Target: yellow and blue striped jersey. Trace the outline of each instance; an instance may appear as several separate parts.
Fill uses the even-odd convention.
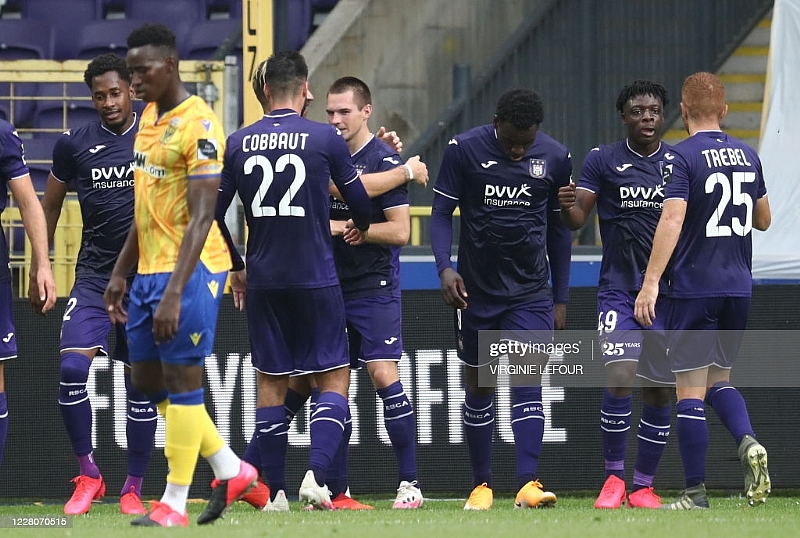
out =
[[[225,139],[223,129],[213,112],[201,98],[192,96],[159,117],[156,103],[149,103],[143,112],[134,146],[134,176],[135,218],[138,234],[139,252],[138,273],[145,274],[172,272],[176,264],[181,243],[190,218],[187,201],[188,180],[213,178],[221,173]],[[229,251],[215,221],[212,225],[199,260],[213,273],[229,269],[231,265]]]

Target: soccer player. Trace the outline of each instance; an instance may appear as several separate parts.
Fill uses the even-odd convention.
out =
[[[427,183],[428,177],[427,167],[416,155],[407,162],[409,168],[395,166],[402,161],[398,158],[393,158],[394,162],[387,172],[362,174],[359,168],[360,177],[368,194],[374,197],[396,188],[404,187],[408,181],[414,181],[424,187]],[[332,494],[332,503],[336,509],[371,509],[371,507],[357,502],[347,494],[347,462],[349,438],[352,429],[348,405],[348,414],[345,420],[345,428],[340,445],[332,462],[328,484],[331,489],[341,489],[341,494]],[[319,390],[314,384],[312,375],[296,375],[290,377],[284,407],[288,424],[301,409],[311,396],[313,410],[319,395]],[[264,68],[266,59],[256,69],[257,76],[253,78],[253,90],[266,115],[270,113],[270,104],[264,92]],[[258,437],[257,427],[242,459],[258,468],[262,468]],[[402,143],[394,131],[388,131],[382,126],[375,136],[397,152],[402,151]],[[232,272],[232,290],[236,307],[242,310],[244,306],[245,286],[237,278],[238,272]],[[244,264],[234,246],[227,229],[223,227],[223,232],[233,255],[232,263],[235,268],[243,268]],[[284,502],[285,494],[276,498],[269,505],[268,511],[281,511],[288,508],[288,503]],[[303,118],[314,98],[309,88],[300,114]],[[217,218],[221,219],[227,208],[221,197],[217,209]],[[340,198],[340,194],[333,184],[328,188]],[[265,486],[264,490],[269,498],[270,490]],[[332,203],[343,204],[331,198]],[[345,484],[339,487],[336,483]]]
[[[141,498],[141,485],[152,450],[157,423],[157,410],[148,397],[134,388],[130,382],[127,341],[123,324],[111,324],[102,298],[115,261],[124,243],[133,218],[133,146],[139,118],[133,110],[131,80],[124,58],[114,54],[104,54],[90,61],[83,77],[91,92],[92,101],[100,116],[98,121],[66,133],[57,140],[53,152],[53,165],[42,202],[47,224],[48,240],[52,243],[65,196],[70,185],[77,192],[83,223],[83,236],[76,266],[76,279],[63,317],[60,341],[61,356],[59,402],[64,423],[80,466],[74,493],[63,509],[67,515],[88,513],[93,499],[103,497],[106,486],[94,458],[92,442],[92,410],[86,387],[92,360],[99,353],[108,354],[108,334],[113,329],[117,337],[113,358],[126,364],[125,384],[128,403],[126,430],[128,449],[128,476],[120,494],[120,511],[125,514],[146,514]]]
[[[742,394],[730,384],[730,372],[739,349],[748,318],[752,288],[752,228],[765,231],[772,222],[761,163],[754,149],[721,130],[720,123],[727,112],[724,85],[715,74],[699,72],[687,77],[682,88],[681,114],[690,137],[675,146],[666,154],[664,206],[655,234],[652,250],[642,286],[635,303],[635,316],[643,326],[651,326],[656,318],[656,303],[662,274],[668,279],[667,298],[658,314],[664,316],[671,369],[675,372],[677,399],[677,431],[686,487],[679,499],[661,508],[683,510],[709,507],[705,486],[705,463],[708,446],[708,430],[705,418],[705,405],[711,406],[734,438],[745,474],[745,494],[750,504],[764,503],[771,490],[766,451],[756,439]]]
[[[220,483],[197,523],[211,523],[221,516],[225,509],[256,483],[257,470],[239,459],[221,438],[204,405],[203,366],[205,357],[211,353],[220,299],[230,264],[230,254],[213,217],[222,166],[220,158],[224,145],[222,128],[211,110],[200,97],[189,95],[180,79],[175,36],[165,25],[145,25],[136,28],[128,37],[127,62],[135,95],[149,103],[142,114],[134,146],[134,221],[111,276],[104,298],[112,322],[126,321],[133,385],[156,401],[166,421],[165,455],[169,466],[166,488],[160,502],[154,502],[146,515],[132,521],[132,525],[159,526],[187,526],[186,500],[199,453],[208,461]],[[138,269],[131,289],[128,313],[122,307],[127,277],[138,260]]]
[[[325,475],[342,437],[348,406],[349,366],[343,297],[333,260],[329,210],[328,184],[331,178],[352,210],[354,238],[368,238],[370,204],[341,133],[332,127],[300,117],[308,93],[308,68],[302,55],[293,51],[280,51],[263,63],[254,77],[261,83],[270,111],[261,120],[232,134],[228,141],[217,213],[225,210],[237,192],[243,203],[249,231],[247,243],[248,274],[236,263],[231,278],[233,288],[246,286],[246,308],[253,364],[258,373],[257,437],[263,474],[272,496],[266,510],[287,511],[285,470],[288,424],[284,407],[290,373],[313,374],[321,393],[310,423],[311,441],[309,468],[299,490],[299,498],[322,509],[333,509]]]
[[[7,191],[10,189],[21,216],[22,222],[31,244],[31,257],[29,298],[35,309],[43,314],[52,309],[56,300],[56,289],[49,258],[46,225],[42,209],[32,183],[24,156],[23,144],[14,126],[0,118],[0,181],[3,185],[0,200],[0,213],[5,209],[7,201]],[[5,361],[17,357],[17,350],[13,312],[13,293],[9,257],[9,249],[4,231],[0,228],[0,331],[2,335],[0,339],[0,464],[2,460],[8,430],[9,416],[5,391],[4,372]]]
[[[578,188],[572,183],[558,191],[562,219],[573,231],[584,225],[593,207],[597,203],[603,252],[598,290],[598,328],[603,344],[607,383],[601,406],[600,421],[606,480],[594,508],[618,508],[627,501],[629,507],[658,508],[661,504],[660,498],[653,492],[652,483],[669,434],[671,416],[669,384],[675,383],[666,361],[662,318],[646,336],[634,316],[634,302],[650,252],[653,237],[663,202],[662,171],[669,146],[661,142],[661,130],[668,99],[666,90],[662,85],[646,80],[637,80],[622,89],[615,105],[627,130],[627,137],[613,144],[596,147],[585,157]],[[643,408],[638,427],[638,448],[631,495],[627,497],[624,468],[628,434],[630,429],[632,394],[637,375],[643,379]]]
[[[465,395],[463,418],[475,485],[464,510],[488,510],[493,503],[491,458],[494,429],[494,388],[478,381],[491,375],[489,359],[478,354],[478,332],[486,330],[504,331],[503,337],[518,341],[520,331],[535,331],[542,344],[551,342],[553,329],[565,328],[572,235],[559,219],[558,188],[569,184],[573,165],[567,148],[538,129],[543,119],[543,105],[538,95],[524,88],[505,92],[498,101],[493,123],[474,128],[453,138],[447,146],[434,190],[430,237],[445,302],[455,309],[459,359],[464,363]],[[515,440],[518,488],[515,505],[519,507],[550,506],[556,502],[556,495],[543,489],[536,477],[544,430],[544,417],[539,376],[531,382],[512,386],[512,428]],[[461,211],[461,223],[457,273],[451,264],[452,215],[457,205]],[[548,255],[554,288],[549,286]],[[545,364],[548,356],[538,356],[538,364]],[[509,356],[509,361],[518,361],[520,357]]]
[[[372,199],[372,224],[366,243],[352,237],[348,231],[349,211],[347,205],[331,197],[331,231],[333,235],[334,260],[344,295],[351,368],[359,367],[359,361],[364,362],[384,407],[384,423],[397,458],[399,469],[399,483],[393,509],[411,509],[421,507],[424,499],[418,486],[416,462],[416,426],[413,408],[399,379],[398,364],[402,355],[402,309],[400,296],[399,261],[400,248],[408,242],[410,231],[410,217],[407,187],[402,185]],[[344,136],[356,167],[361,172],[376,172],[390,170],[402,162],[401,157],[371,133],[367,124],[372,111],[371,92],[366,83],[356,77],[343,77],[334,82],[328,92],[326,109],[329,123],[337,128]],[[332,467],[328,483],[335,505],[360,505],[344,494],[347,487],[347,451],[352,426],[348,425],[339,450],[343,453]]]

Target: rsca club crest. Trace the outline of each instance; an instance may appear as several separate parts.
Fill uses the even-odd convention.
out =
[[[541,179],[545,177],[546,173],[546,160],[542,159],[535,159],[531,158],[529,164],[529,172],[530,176],[537,179]]]

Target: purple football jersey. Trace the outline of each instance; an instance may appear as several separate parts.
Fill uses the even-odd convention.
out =
[[[20,178],[29,174],[29,170],[25,162],[22,142],[13,126],[9,123],[0,119],[0,184],[2,184],[2,192],[0,196],[0,215],[6,206],[8,199],[8,182],[15,179]],[[5,282],[11,280],[11,275],[9,267],[9,255],[5,232],[0,227],[0,282]]]
[[[345,299],[368,296],[383,295],[400,296],[399,272],[400,268],[399,258],[401,247],[397,246],[377,244],[363,244],[355,247],[347,244],[342,237],[333,237],[333,243],[335,264]],[[395,168],[403,162],[399,155],[384,143],[373,136],[366,144],[352,155],[352,159],[359,173],[371,173],[387,171]],[[384,210],[409,205],[406,185],[401,185],[371,200],[371,221],[375,223],[386,221]],[[331,219],[347,221],[350,217],[349,208],[346,203],[331,197]]]
[[[662,172],[665,161],[664,154],[671,148],[663,142],[657,151],[647,156],[639,155],[629,147],[626,138],[613,144],[600,146],[591,150],[584,161],[579,182],[576,188],[587,190],[597,196],[597,211],[602,242],[603,253],[599,281],[599,290],[635,291],[640,289],[652,247],[652,242],[661,212],[664,194]]]
[[[87,277],[109,278],[119,254],[124,244],[133,219],[134,206],[133,147],[139,119],[137,114],[130,128],[118,135],[104,127],[99,120],[61,135],[54,146],[52,174],[57,180],[70,186],[77,192],[83,221],[82,242],[76,266],[76,278]]]
[[[319,288],[339,285],[334,263],[330,227],[329,180],[333,180],[348,202],[356,223],[369,221],[370,204],[354,166],[346,143],[338,130],[332,126],[307,120],[288,108],[272,112],[253,124],[238,131],[228,138],[224,160],[218,207],[227,207],[237,191],[242,201],[249,231],[246,258],[248,270],[247,287],[253,289]]]
[[[732,297],[750,297],[752,292],[752,220],[756,201],[767,194],[761,164],[755,149],[722,131],[701,131],[681,142],[664,155],[665,200],[680,199],[687,202],[686,216],[680,236],[667,271],[667,277],[670,282],[668,295],[683,298],[725,296]]]
[[[557,190],[569,183],[572,171],[571,159],[567,148],[540,130],[533,144],[521,161],[513,161],[506,156],[498,142],[493,124],[474,128],[451,139],[446,148],[434,192],[457,202],[461,212],[458,254],[458,269],[472,298],[478,296],[486,300],[517,304],[551,296],[547,258],[547,231],[548,211],[559,211]],[[443,255],[434,245],[438,266]],[[449,244],[444,255],[449,261]]]

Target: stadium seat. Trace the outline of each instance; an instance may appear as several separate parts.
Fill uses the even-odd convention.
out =
[[[75,38],[76,30],[101,17],[98,0],[24,0],[22,7],[22,19],[33,19],[46,20],[53,26],[55,39],[53,49],[53,58],[58,59],[67,59],[74,58],[77,51],[77,42]]]
[[[205,10],[207,18],[212,18],[214,14],[226,14],[231,18],[235,18],[241,21],[242,15],[242,0],[205,0]]]
[[[47,21],[37,20],[0,19],[0,60],[52,59],[53,47],[53,29]],[[34,102],[29,100],[16,100],[13,107],[13,116],[10,97],[11,93],[11,87],[9,83],[0,83],[0,117],[12,121],[18,127],[25,125],[31,118],[34,107]],[[14,85],[14,96],[34,96],[37,91],[37,83],[19,83]]]
[[[58,137],[66,129],[79,127],[97,119],[98,115],[91,101],[83,98],[89,97],[89,91],[85,83],[67,83],[64,87],[62,83],[44,83],[39,86],[38,97],[53,98],[37,101],[33,119],[33,129],[45,129],[49,131],[34,131],[34,138]],[[62,98],[66,90],[67,99]],[[64,116],[66,103],[66,121]]]
[[[0,19],[0,60],[35,59],[53,59],[54,28],[45,20],[23,19]]]
[[[126,0],[125,14],[127,18],[141,19],[153,23],[164,23],[175,33],[179,47],[194,26],[200,21],[206,18],[204,3],[200,0]]]
[[[26,159],[30,172],[34,187],[37,192],[43,192],[46,187],[47,179],[52,166],[52,154],[53,148],[57,139],[53,137],[39,138],[25,139],[23,143]]]
[[[82,28],[80,32],[76,54],[77,59],[92,59],[101,54],[110,52],[125,56],[127,49],[126,39],[130,32],[145,22],[141,20],[125,19],[106,19],[89,24]]]
[[[184,42],[181,53],[182,59],[195,60],[210,60],[219,47],[231,36],[238,33],[238,37],[229,53],[241,57],[242,55],[241,24],[240,19],[223,18],[225,19],[213,19],[200,22],[194,26],[192,31]]]
[[[313,16],[311,0],[297,0],[288,2],[288,48],[291,50],[300,50],[310,36]]]

